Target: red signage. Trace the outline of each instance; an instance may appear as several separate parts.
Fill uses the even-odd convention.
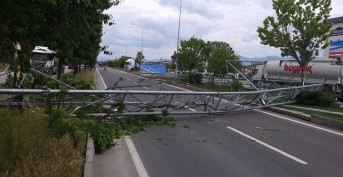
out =
[[[287,71],[295,73],[299,73],[301,71],[300,66],[301,65],[288,65],[287,62],[284,66],[284,71]],[[310,72],[308,73],[312,74],[312,67],[311,65],[307,65],[305,68],[305,72]]]
[[[343,51],[341,52],[329,52],[329,58],[335,58],[337,54],[338,55],[343,55]]]

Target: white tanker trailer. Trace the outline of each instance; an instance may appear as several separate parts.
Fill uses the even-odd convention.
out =
[[[305,74],[304,81],[307,84],[322,83],[327,86],[330,86],[331,91],[342,93],[343,87],[343,66],[341,60],[329,59],[324,60],[313,60],[309,62],[305,69],[304,74]],[[264,65],[257,65],[255,69],[252,72],[252,79],[253,83],[266,82],[291,83],[301,83],[301,72],[299,63],[295,60],[272,60],[264,63]]]

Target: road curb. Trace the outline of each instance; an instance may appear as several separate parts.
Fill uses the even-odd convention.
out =
[[[92,137],[88,136],[87,143],[86,155],[86,159],[84,169],[84,177],[94,177],[95,175],[95,166],[94,157],[95,155],[94,142]]]
[[[93,138],[89,135],[88,135],[86,151],[86,159],[84,167],[84,173],[83,177],[95,177],[95,159],[94,161],[95,153],[94,142]],[[94,80],[95,88],[96,89],[102,88],[104,89],[105,87],[102,81],[102,79],[98,70],[98,68],[95,68]]]
[[[304,114],[304,113],[287,109],[276,107],[266,107],[268,108],[264,108],[264,109],[275,112],[292,116],[300,119],[305,120],[312,123],[324,126],[335,129],[343,131],[343,122],[337,120],[331,119],[317,115],[313,114],[313,115]]]

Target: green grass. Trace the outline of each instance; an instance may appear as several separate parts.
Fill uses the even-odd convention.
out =
[[[329,111],[335,112],[339,112],[343,113],[343,108],[342,108],[335,106],[323,107],[317,106],[313,106],[298,104],[291,104],[294,106],[304,107],[306,108],[319,109]]]
[[[44,110],[39,108],[31,109],[24,108],[23,110],[9,109],[0,109],[0,176],[25,176],[35,176],[39,177],[50,176],[81,176],[83,171],[85,146],[86,140],[84,134],[80,141],[77,145],[68,134],[62,137],[54,137],[49,127],[48,119],[45,115]]]
[[[300,109],[288,107],[286,107],[284,108],[292,110],[302,112],[309,115],[313,115],[313,114],[321,116],[332,119],[343,121],[343,116],[335,115],[326,113],[322,113],[314,111]],[[307,105],[293,104],[293,106],[296,106],[309,108],[323,110],[335,112],[342,112],[343,114],[343,108],[335,107],[334,106],[328,107],[310,106]]]
[[[75,80],[82,80],[92,83],[94,82],[94,74],[95,70],[93,70],[90,68],[86,68],[81,70],[74,76],[76,77],[72,79]]]

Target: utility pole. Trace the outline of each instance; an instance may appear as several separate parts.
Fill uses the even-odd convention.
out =
[[[182,0],[180,0],[179,13],[178,28],[178,33],[177,42],[176,57],[176,64],[175,62],[176,66],[175,64],[176,68],[175,66],[176,71],[175,76],[178,77],[178,54],[179,44],[180,28],[181,14],[182,4]]]

